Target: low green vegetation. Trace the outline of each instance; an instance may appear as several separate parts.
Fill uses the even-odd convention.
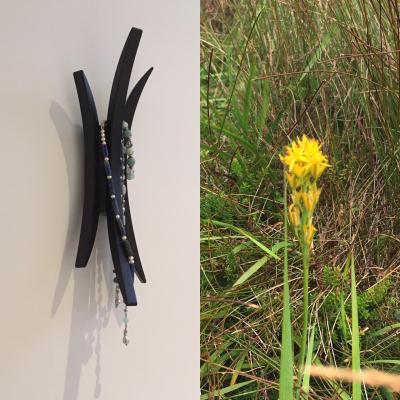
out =
[[[343,367],[373,368],[400,374],[400,111],[400,4],[394,0],[368,0],[300,1],[204,0],[202,4],[201,45],[201,385],[202,399],[278,399],[281,364],[285,258],[283,178],[282,166],[278,156],[288,142],[305,133],[320,140],[332,166],[320,179],[322,190],[314,220],[317,230],[311,251],[309,275],[309,337],[305,363]],[[302,257],[296,236],[289,224],[288,239],[288,282],[290,298],[294,375],[296,379],[302,332],[303,276]],[[311,378],[303,379],[303,399],[305,387],[309,399],[351,399],[355,390],[358,399],[396,399],[386,389]],[[358,321],[354,319],[355,293],[357,301]]]

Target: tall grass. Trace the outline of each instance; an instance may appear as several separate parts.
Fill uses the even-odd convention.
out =
[[[279,399],[292,398],[294,386],[293,379],[293,361],[292,336],[291,332],[292,328],[291,323],[291,314],[289,285],[288,260],[288,212],[287,189],[287,185],[285,181],[284,188],[284,242],[285,240],[284,252],[283,293],[283,306],[282,329],[282,335],[280,360]]]
[[[202,354],[201,385],[203,399],[278,399],[284,296],[283,262],[284,249],[282,169],[277,154],[288,141],[304,132],[321,140],[333,167],[321,180],[323,187],[316,223],[319,235],[315,241],[310,269],[310,309],[315,323],[313,348],[306,353],[315,363],[346,367],[352,367],[352,301],[350,265],[346,262],[347,254],[354,252],[359,322],[360,365],[399,373],[400,345],[398,325],[400,320],[399,290],[400,271],[400,166],[399,162],[400,108],[400,66],[399,3],[393,0],[278,1],[215,0],[202,2],[201,130],[202,134],[201,163],[202,180],[201,195],[201,269],[202,313],[201,350]],[[288,278],[290,286],[292,327],[295,357],[299,356],[302,327],[302,261],[293,233],[288,231]],[[317,380],[310,377],[308,399],[352,399],[352,385],[343,382]],[[364,398],[389,399],[384,389],[366,388],[360,395]]]

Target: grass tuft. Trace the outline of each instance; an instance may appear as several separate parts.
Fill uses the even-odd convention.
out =
[[[201,258],[201,387],[203,399],[277,400],[279,396],[285,295],[284,256],[284,205],[281,164],[277,156],[290,140],[305,133],[320,140],[333,167],[321,178],[322,191],[315,223],[318,231],[310,259],[309,282],[309,307],[315,327],[313,348],[308,347],[306,355],[312,357],[315,364],[351,368],[354,361],[354,326],[351,263],[346,263],[348,254],[353,254],[357,292],[360,367],[366,370],[370,367],[392,373],[400,373],[400,342],[399,337],[400,307],[400,77],[399,1],[387,0],[285,1],[281,0],[203,0],[202,5],[201,28]],[[287,283],[290,287],[291,325],[294,359],[298,360],[302,328],[302,259],[294,234],[289,227]],[[308,398],[312,400],[353,398],[351,382],[310,378]],[[387,399],[389,395],[384,389],[363,386],[360,395],[364,399]]]

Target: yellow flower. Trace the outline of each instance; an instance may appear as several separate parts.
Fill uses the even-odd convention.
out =
[[[303,192],[302,194],[302,198],[304,205],[305,209],[309,212],[313,212],[314,209],[319,199],[321,191],[321,189],[318,189],[315,183],[311,185],[311,189],[307,192]]]
[[[285,174],[289,185],[292,189],[296,189],[300,184],[300,183],[296,176],[292,173],[287,173]]]
[[[291,196],[292,196],[293,203],[298,205],[298,203],[299,205],[302,198],[302,192],[298,191],[294,191]]]
[[[303,135],[301,139],[298,138],[285,147],[285,153],[279,156],[281,161],[285,167],[285,177],[290,188],[292,203],[289,207],[288,212],[288,217],[291,223],[296,228],[296,234],[305,246],[310,246],[312,242],[316,229],[313,224],[313,212],[319,200],[321,190],[317,185],[317,180],[329,165],[327,157],[322,153],[320,143],[316,140]]]
[[[289,173],[293,175],[301,180],[305,178],[309,175],[316,179],[318,179],[324,171],[329,166],[327,157],[323,154],[320,148],[321,146],[317,140],[308,138],[308,137],[304,135],[301,139],[298,138],[289,145],[285,147],[285,154],[279,156],[282,163],[287,166]]]
[[[311,245],[313,238],[314,234],[316,231],[316,229],[312,223],[309,223],[303,226],[304,242],[309,246]]]
[[[298,206],[294,204],[291,204],[289,207],[288,211],[289,219],[291,223],[294,227],[298,227],[300,224],[300,211]]]

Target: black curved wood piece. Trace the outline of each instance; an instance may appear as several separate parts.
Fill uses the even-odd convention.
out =
[[[140,29],[132,28],[129,34],[120,57],[113,83],[110,97],[106,131],[110,148],[110,163],[113,179],[118,179],[121,174],[121,165],[122,149],[121,145],[122,133],[122,125],[129,83],[132,69],[142,33]],[[118,233],[115,219],[112,215],[111,201],[107,201],[107,213],[108,229],[110,245],[114,266],[120,288],[125,304],[130,305],[136,305],[136,298],[133,285],[134,275],[131,271],[130,265],[124,253],[122,245],[122,241]],[[119,210],[122,210],[121,193],[121,185],[115,185],[115,193]]]
[[[94,243],[98,225],[99,213],[99,198],[98,159],[98,132],[99,124],[94,100],[89,84],[83,71],[81,70],[73,73],[75,83],[80,105],[84,136],[84,155],[85,159],[84,166],[85,170],[84,175],[84,198],[82,219],[80,236],[75,266],[79,268],[86,266],[90,256]]]
[[[152,72],[154,68],[152,66],[140,79],[136,84],[132,90],[126,102],[124,112],[124,119],[128,124],[131,129],[134,116],[137,106],[139,100],[146,83]]]
[[[129,197],[127,194],[125,203],[126,213],[126,226],[127,236],[132,246],[135,261],[133,270],[136,274],[141,282],[144,283],[146,282],[146,277],[142,265],[138,249],[137,243],[135,238],[130,207]],[[130,94],[126,103],[125,108],[124,119],[128,124],[130,129],[132,129],[132,123],[133,119],[140,96],[147,81],[153,70],[152,66],[142,77],[136,84]]]

